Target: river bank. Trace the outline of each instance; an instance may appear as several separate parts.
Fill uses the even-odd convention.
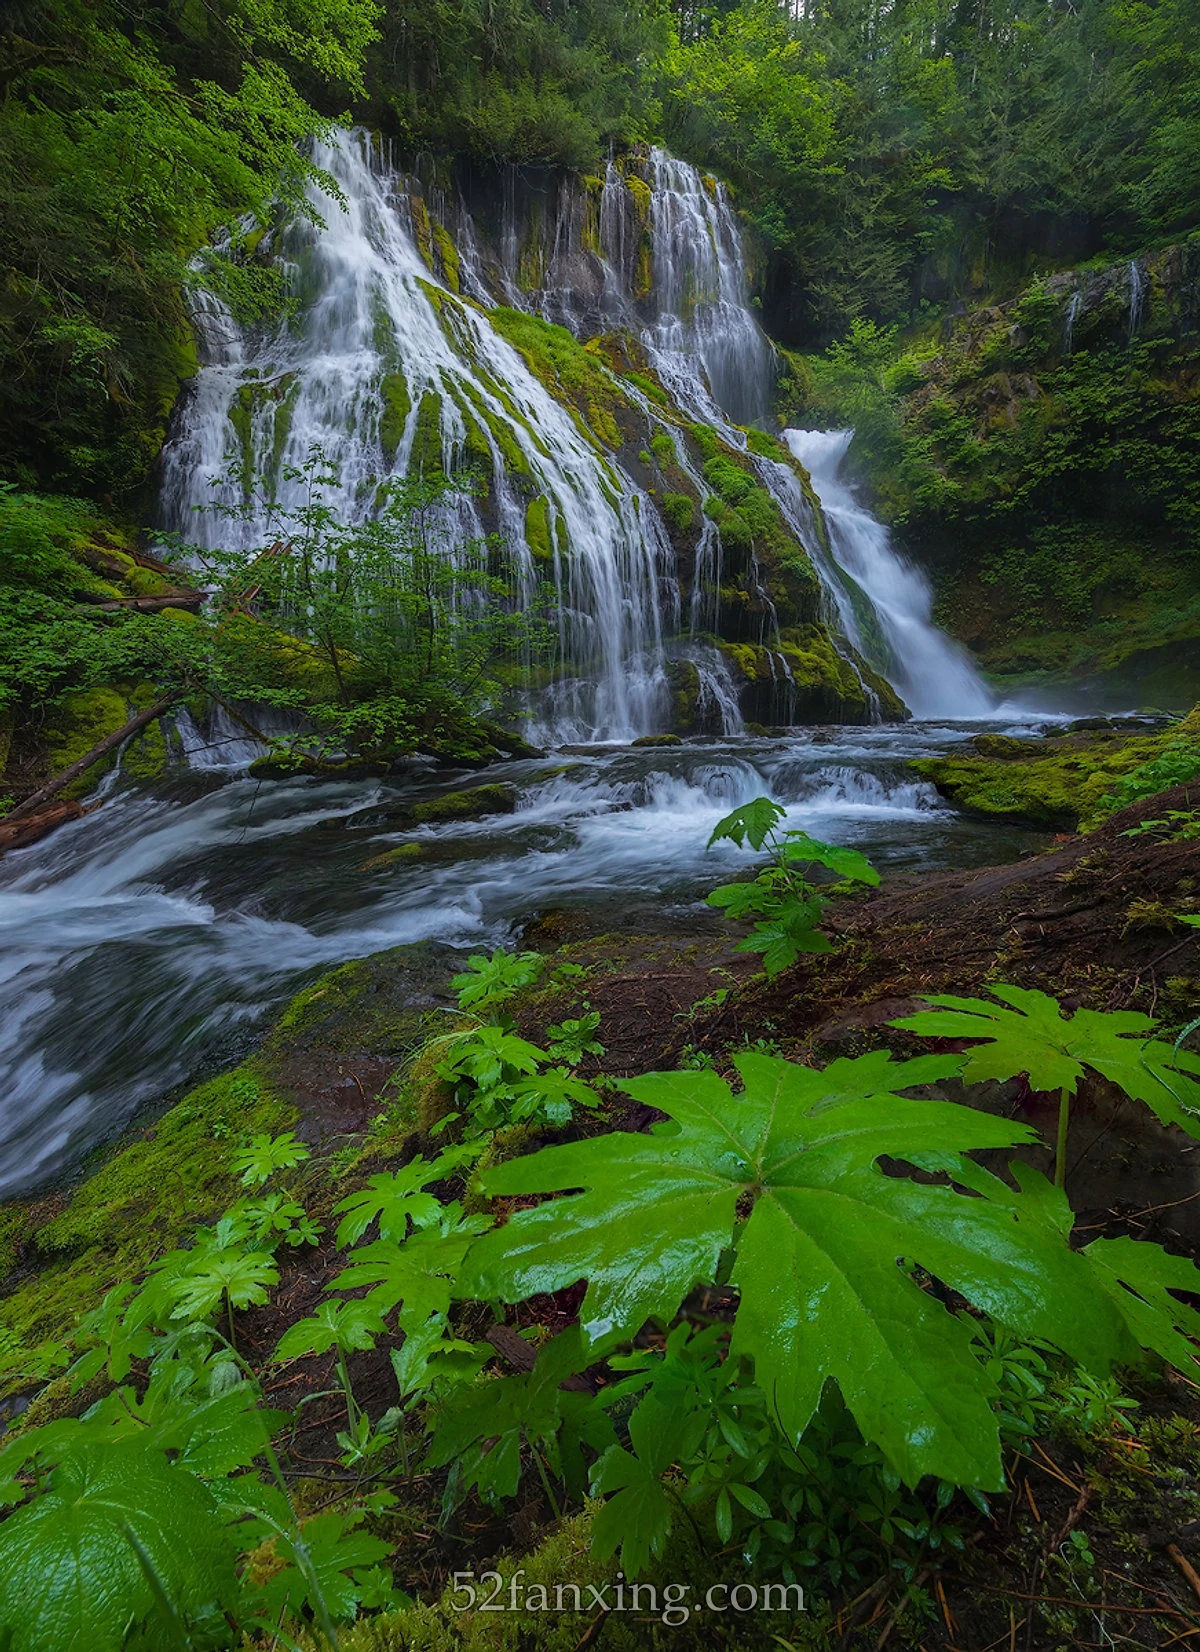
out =
[[[1130,830],[1190,803],[1182,788],[1133,805],[1096,830],[1000,865],[985,865],[988,839],[959,838],[957,867],[946,870],[948,825],[937,806],[862,804],[867,777],[896,758],[873,751],[832,798],[816,752],[799,758],[794,741],[774,758],[775,790],[790,763],[809,775],[808,823],[815,795],[890,868],[881,892],[832,909],[837,950],[766,981],[752,956],[732,950],[737,932],[695,901],[705,823],[729,804],[698,784],[696,766],[712,752],[669,753],[689,778],[648,769],[627,779],[649,802],[611,796],[622,763],[663,763],[664,752],[578,755],[606,806],[582,817],[591,851],[564,904],[525,924],[521,945],[546,955],[542,979],[511,1002],[517,1032],[542,1044],[551,1024],[594,1012],[604,1054],[585,1056],[577,1072],[587,1080],[676,1068],[727,1072],[732,1055],[750,1048],[814,1064],[880,1047],[911,1054],[925,1046],[888,1025],[933,991],[980,991],[997,978],[1056,994],[1067,1008],[1142,1008],[1177,1023],[1200,996],[1200,934],[1178,924],[1200,888],[1196,844]],[[450,1103],[426,1052],[464,1022],[449,982],[463,951],[431,938],[348,961],[300,991],[248,1059],[127,1136],[122,1147],[79,1185],[3,1209],[3,1324],[30,1351],[61,1335],[111,1287],[136,1276],[199,1221],[214,1220],[238,1192],[231,1147],[252,1132],[293,1130],[313,1154],[290,1184],[313,1221],[330,1223],[334,1204],[431,1145],[428,1131]],[[985,1519],[963,1506],[960,1550],[928,1563],[915,1590],[889,1593],[886,1544],[850,1589],[817,1568],[809,1616],[786,1625],[793,1646],[874,1646],[887,1625],[931,1648],[987,1643],[1021,1606],[1034,1630],[1081,1646],[1092,1607],[1073,1598],[1089,1567],[1108,1566],[1105,1611],[1177,1630],[1188,1612],[1187,1588],[1165,1547],[1200,1511],[1191,1492],[1200,1410],[1184,1384],[1142,1373],[1124,1391],[1140,1407],[1125,1438],[1096,1438],[1082,1427],[1044,1436]],[[403,1520],[388,1527],[397,1574],[427,1605],[342,1635],[345,1648],[459,1645],[464,1622],[437,1599],[452,1569],[526,1566],[532,1579],[567,1555],[600,1584],[613,1569],[585,1559],[590,1513],[560,1527],[536,1491],[502,1513],[473,1501],[431,1542],[442,1478],[426,1476],[406,1488]],[[1200,1169],[1192,1146],[1101,1081],[1088,1082],[1074,1111],[1068,1188],[1081,1231],[1152,1238],[1175,1253],[1197,1254]],[[301,1485],[327,1486],[345,1417],[330,1353],[289,1365],[287,1404],[310,1400],[279,1446]],[[329,1233],[314,1248],[280,1255],[281,1278],[270,1304],[235,1315],[239,1347],[266,1371],[279,1336],[314,1307],[346,1259]],[[622,833],[660,833],[688,798],[691,815],[642,870],[648,880],[673,863],[676,895],[656,929],[645,929],[651,899],[613,901]],[[577,1292],[537,1299],[498,1323],[468,1318],[461,1334],[490,1339],[499,1371],[521,1371],[522,1347],[573,1323]],[[931,1091],[1031,1123],[1050,1141],[1054,1107],[1018,1080],[964,1087],[948,1080]],[[602,1130],[644,1130],[654,1112],[612,1096],[602,1116],[556,1131],[517,1125],[500,1140],[501,1157]],[[348,1359],[358,1403],[376,1420],[393,1400],[394,1378],[382,1347]],[[604,1634],[613,1647],[714,1644],[711,1633],[613,1617]],[[77,1411],[100,1391],[9,1380],[10,1391],[35,1399],[30,1422]],[[729,1566],[680,1539],[662,1562],[661,1575],[710,1580]],[[335,829],[352,840],[336,863],[343,868],[380,827],[345,814]],[[458,823],[454,867],[486,841],[492,822]],[[510,1645],[478,1614],[467,1621],[468,1646]],[[758,785],[770,747],[743,754]],[[716,1644],[746,1644],[731,1625]],[[1158,1492],[1146,1497],[1147,1460]]]

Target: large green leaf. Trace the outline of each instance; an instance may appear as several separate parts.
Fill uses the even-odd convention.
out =
[[[981,999],[944,995],[927,999],[940,1008],[900,1019],[890,1024],[929,1037],[984,1040],[964,1053],[963,1076],[969,1080],[1006,1079],[1026,1072],[1034,1089],[1075,1091],[1085,1068],[1091,1068],[1119,1086],[1129,1097],[1147,1103],[1163,1123],[1177,1123],[1191,1135],[1200,1137],[1200,1085],[1187,1074],[1200,1072],[1200,1059],[1146,1037],[1156,1023],[1141,1012],[1099,1012],[1083,1008],[1066,1018],[1055,999],[1039,991],[995,983],[988,990],[1008,1008]]]
[[[13,1652],[120,1652],[129,1626],[153,1618],[159,1609],[148,1568],[180,1619],[234,1598],[237,1542],[209,1491],[191,1474],[170,1464],[159,1451],[125,1441],[115,1444],[81,1446],[52,1471],[47,1491],[5,1520],[0,1548],[0,1633],[9,1630]],[[163,1624],[161,1642],[170,1644]]]
[[[828,1379],[836,1379],[860,1427],[910,1482],[929,1472],[965,1484],[998,1487],[1001,1475],[991,1390],[969,1347],[970,1323],[949,1313],[902,1264],[917,1264],[1005,1323],[1051,1340],[1099,1369],[1134,1350],[1121,1319],[1048,1213],[1046,1198],[1017,1193],[995,1177],[968,1189],[976,1169],[962,1153],[1032,1141],[1029,1127],[947,1102],[905,1098],[897,1092],[959,1071],[958,1056],[895,1062],[883,1053],[833,1063],[824,1073],[751,1053],[735,1060],[745,1087],[738,1096],[714,1073],[652,1074],[621,1086],[671,1119],[647,1135],[619,1134],[548,1149],[487,1172],[483,1188],[494,1195],[583,1191],[516,1213],[472,1247],[458,1283],[459,1293],[514,1301],[588,1280],[580,1321],[586,1338],[635,1333],[649,1317],[671,1318],[694,1285],[714,1278],[722,1252],[736,1247],[732,1276],[741,1296],[731,1352],[750,1356],[781,1424],[794,1440],[804,1431]],[[938,1185],[894,1173],[879,1161],[913,1161],[934,1155],[955,1185]]]
[[[1157,1245],[1124,1237],[1094,1240],[1082,1253],[1137,1341],[1194,1379],[1200,1355],[1196,1343],[1200,1336],[1200,1312],[1170,1295],[1171,1290],[1200,1295],[1200,1274],[1190,1260],[1170,1254]]]

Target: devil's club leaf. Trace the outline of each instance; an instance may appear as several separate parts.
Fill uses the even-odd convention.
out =
[[[968,1346],[968,1330],[898,1265],[914,1261],[1006,1324],[1054,1340],[1077,1358],[1101,1368],[1133,1351],[1121,1322],[1039,1199],[990,1178],[964,1193],[976,1169],[961,1153],[1032,1141],[1030,1128],[946,1102],[904,1099],[895,1092],[957,1071],[958,1057],[896,1063],[883,1054],[835,1062],[824,1073],[747,1053],[735,1061],[746,1088],[737,1096],[714,1074],[654,1074],[621,1086],[673,1120],[648,1135],[618,1134],[548,1149],[488,1172],[483,1187],[494,1194],[582,1191],[517,1213],[471,1248],[458,1288],[462,1294],[516,1300],[588,1280],[580,1323],[592,1341],[617,1329],[630,1336],[650,1317],[671,1318],[692,1286],[714,1278],[720,1252],[737,1245],[733,1278],[742,1293],[732,1350],[754,1357],[757,1377],[789,1436],[804,1431],[828,1378],[835,1378],[864,1433],[879,1444],[907,1480],[931,1472],[967,1485],[998,1486],[1001,1478],[991,1390]],[[881,1170],[879,1160],[911,1161],[932,1155],[941,1167],[965,1166],[957,1186],[930,1185]],[[745,1200],[754,1202],[740,1235],[734,1223]]]
[[[986,1039],[964,1054],[963,1076],[969,1080],[1004,1079],[1026,1072],[1033,1089],[1066,1090],[1073,1095],[1086,1066],[1118,1085],[1129,1097],[1147,1103],[1163,1123],[1176,1123],[1193,1136],[1200,1136],[1200,1085],[1187,1074],[1200,1073],[1200,1059],[1146,1037],[1156,1023],[1141,1012],[1099,1012],[1083,1008],[1067,1019],[1054,998],[1037,991],[996,983],[988,989],[1009,1008],[983,1000],[946,995],[927,999],[941,1008],[898,1020],[890,1024],[928,1037]]]
[[[54,1470],[46,1492],[8,1517],[0,1550],[0,1634],[10,1632],[12,1652],[118,1652],[126,1643],[126,1629],[156,1613],[154,1590],[146,1575],[147,1562],[180,1617],[234,1598],[236,1542],[207,1489],[192,1475],[169,1464],[158,1451],[124,1444],[83,1446]]]
[[[785,861],[822,866],[837,873],[842,878],[863,883],[873,887],[880,883],[880,874],[860,852],[853,849],[827,844],[801,831],[787,832],[781,852]]]
[[[760,796],[736,809],[716,824],[708,841],[708,847],[721,840],[728,839],[740,846],[748,842],[753,850],[760,850],[777,823],[785,817],[786,809],[768,798]]]
[[[1094,1240],[1081,1255],[1094,1269],[1097,1277],[1139,1343],[1152,1349],[1179,1370],[1194,1375],[1199,1352],[1190,1338],[1200,1338],[1200,1312],[1168,1294],[1173,1290],[1200,1295],[1200,1273],[1190,1260],[1169,1254],[1156,1244],[1124,1237]]]

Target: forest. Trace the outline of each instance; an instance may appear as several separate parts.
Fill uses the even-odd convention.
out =
[[[664,1652],[665,1648],[983,1652],[1190,1645],[1200,1630],[1200,84],[1196,0],[307,0],[11,0],[0,18],[0,1254],[0,1652]]]

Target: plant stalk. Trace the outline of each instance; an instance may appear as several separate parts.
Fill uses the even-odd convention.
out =
[[[1067,1144],[1068,1138],[1070,1095],[1069,1089],[1065,1086],[1061,1090],[1060,1095],[1055,1164],[1055,1187],[1062,1190],[1065,1185]]]

